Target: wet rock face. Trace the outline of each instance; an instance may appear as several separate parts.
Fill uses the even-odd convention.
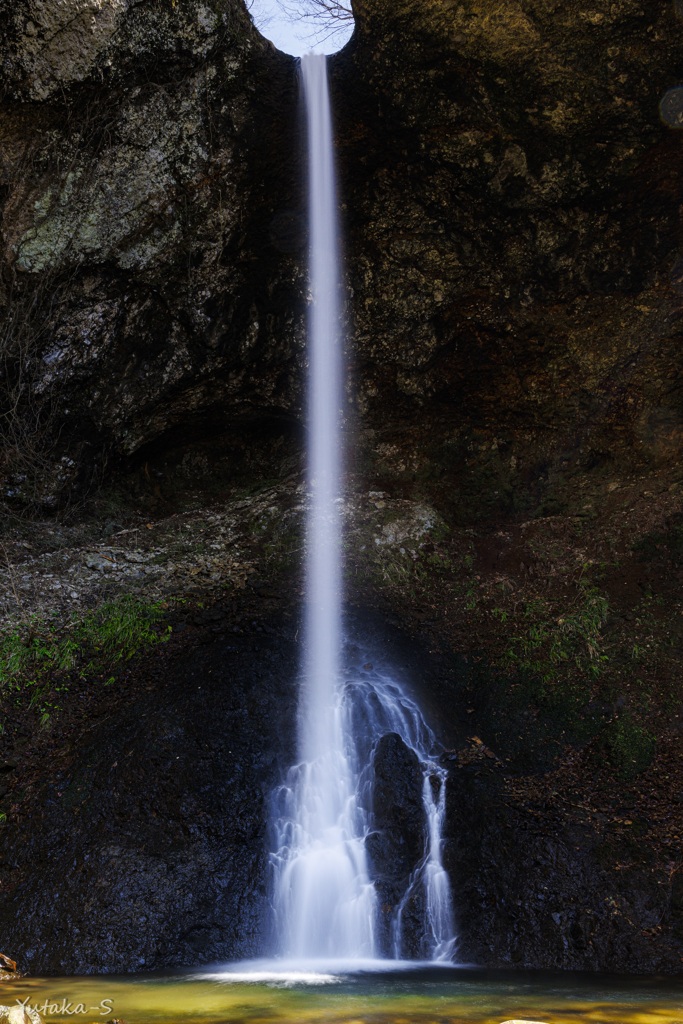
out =
[[[120,973],[252,956],[267,953],[270,933],[266,826],[268,796],[291,758],[295,723],[295,648],[278,627],[267,634],[226,636],[159,669],[156,679],[138,678],[134,690],[80,737],[75,737],[66,758],[61,753],[49,779],[27,796],[32,815],[18,824],[22,842],[6,841],[1,854],[6,889],[0,916],[6,940],[27,971],[52,974]]]
[[[378,946],[384,956],[394,956],[390,924],[406,891],[412,874],[424,856],[426,840],[422,802],[422,771],[417,755],[404,742],[398,734],[390,733],[381,738],[374,750],[372,800],[374,829],[368,838],[366,846],[370,860],[371,876],[376,886],[379,907],[378,926]],[[421,886],[406,906],[403,918],[406,948],[402,955],[415,956],[420,952],[415,946],[418,942],[423,908],[415,905],[422,897]],[[414,920],[415,928],[410,927]]]
[[[1,84],[6,97],[0,120],[0,202],[4,203],[0,288],[7,369],[3,376],[3,405],[16,405],[17,413],[1,439],[8,470],[20,477],[22,456],[41,450],[45,492],[67,489],[104,456],[131,453],[175,430],[205,434],[249,414],[252,418],[298,409],[299,232],[298,142],[295,61],[274,50],[254,29],[241,0],[215,0],[176,5],[122,0],[25,3],[4,5]]]
[[[670,919],[669,892],[649,869],[646,841],[627,845],[632,860],[613,870],[615,850],[620,861],[627,847],[598,834],[590,825],[555,823],[550,797],[541,816],[536,807],[523,807],[506,799],[503,779],[490,766],[454,766],[449,775],[447,793],[447,828],[445,861],[453,882],[457,906],[458,958],[463,962],[537,968],[638,973],[676,972],[676,940],[670,935],[657,947],[648,930]]]
[[[677,93],[659,108],[664,95],[678,80],[682,26],[669,3],[563,4],[550,0],[497,4],[485,2],[356,0],[357,31],[352,45],[333,59],[351,257],[349,273],[361,370],[359,391],[368,443],[386,479],[407,484],[417,476],[441,487],[460,517],[499,516],[572,500],[566,478],[590,482],[606,459],[630,469],[670,461],[683,429],[679,403],[672,399],[669,374],[681,374],[680,351],[676,341],[679,161],[674,125]]]

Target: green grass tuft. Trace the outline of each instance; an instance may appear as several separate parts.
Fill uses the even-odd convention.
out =
[[[113,672],[136,655],[168,639],[172,628],[164,622],[165,611],[161,602],[147,602],[132,596],[125,596],[106,603],[81,618],[74,617],[64,625],[39,616],[0,631],[0,694],[13,698],[16,705],[28,701],[29,707],[35,708],[43,725],[47,725],[53,713],[62,709],[62,701],[74,678],[106,679],[109,684],[114,680]]]

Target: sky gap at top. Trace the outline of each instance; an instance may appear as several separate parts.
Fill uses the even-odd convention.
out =
[[[244,0],[257,29],[279,49],[286,53],[299,57],[310,52],[325,54],[335,53],[347,43],[353,33],[353,21],[326,16],[324,10],[317,8],[315,0]]]

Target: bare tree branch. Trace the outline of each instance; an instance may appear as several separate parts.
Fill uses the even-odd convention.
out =
[[[312,36],[319,43],[326,41],[338,33],[344,31],[353,19],[353,13],[351,7],[351,0],[278,0],[278,4],[289,20],[305,22],[312,26]]]
[[[280,6],[293,20],[318,20],[322,18],[349,22],[354,19],[350,0],[299,0],[295,3],[290,0],[279,0]]]

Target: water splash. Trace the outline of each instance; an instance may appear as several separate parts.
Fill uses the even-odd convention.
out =
[[[304,761],[290,769],[283,785],[274,794],[275,851],[271,858],[275,869],[275,908],[279,950],[284,956],[304,962],[317,959],[364,960],[378,957],[375,929],[378,902],[364,846],[376,827],[373,812],[373,754],[380,738],[394,732],[417,754],[423,772],[424,852],[392,917],[392,955],[398,961],[407,955],[405,908],[416,895],[421,909],[419,955],[429,962],[451,962],[455,945],[450,879],[442,864],[442,836],[446,804],[446,770],[433,759],[438,745],[416,702],[387,673],[350,670],[342,673],[334,690],[334,717],[339,729],[335,740],[339,745],[313,763]]]
[[[377,895],[370,873],[365,843],[374,826],[372,808],[372,754],[380,737],[395,732],[417,753],[424,769],[425,852],[393,921],[396,956],[401,956],[403,905],[420,885],[424,890],[423,946],[428,959],[448,959],[453,947],[449,881],[441,861],[441,832],[445,810],[445,772],[430,759],[436,743],[416,703],[388,676],[342,670],[341,579],[342,378],[339,237],[326,57],[308,54],[301,60],[308,128],[310,261],[308,456],[309,509],[307,519],[305,650],[299,714],[299,760],[272,798],[275,927],[279,954],[294,960],[328,959],[360,962],[377,958]],[[435,778],[439,795],[434,797]]]

